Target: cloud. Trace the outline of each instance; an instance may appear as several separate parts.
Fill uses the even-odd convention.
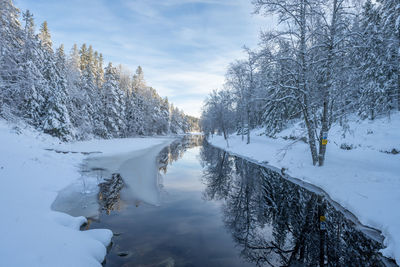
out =
[[[153,19],[159,17],[159,12],[157,8],[155,7],[154,3],[152,4],[148,4],[153,1],[140,0],[136,1],[131,1],[127,0],[129,1],[123,1],[123,4],[133,12],[136,14],[134,15],[139,15]]]
[[[24,9],[29,8],[37,18],[37,24],[47,19],[53,38],[53,42],[57,45],[64,43],[67,49],[75,43],[83,43],[92,44],[95,49],[103,53],[105,60],[129,66],[134,71],[139,64],[143,67],[147,83],[157,89],[162,96],[166,96],[177,106],[189,114],[199,116],[203,100],[211,90],[223,87],[225,68],[232,61],[243,56],[241,47],[245,44],[253,48],[258,43],[258,35],[261,29],[268,29],[272,23],[271,19],[252,15],[253,8],[249,0],[112,0],[71,0],[67,1],[39,0],[15,0],[16,5]]]

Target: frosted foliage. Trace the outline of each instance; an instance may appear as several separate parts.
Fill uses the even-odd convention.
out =
[[[224,108],[227,118],[222,120],[221,111],[224,104],[219,100],[215,100],[218,93],[212,92],[205,101],[201,121],[201,127],[206,134],[222,133],[226,137],[230,134],[235,133],[241,136],[242,141],[251,142],[249,132],[253,129],[263,127],[265,135],[273,137],[300,120],[303,127],[303,139],[309,147],[312,164],[320,166],[324,165],[330,129],[334,123],[338,123],[347,131],[351,131],[347,126],[348,117],[354,114],[360,118],[374,120],[379,116],[390,116],[396,108],[400,111],[400,31],[399,27],[400,7],[398,0],[369,0],[364,2],[362,8],[353,8],[354,2],[350,0],[283,0],[252,0],[256,13],[275,16],[279,25],[274,31],[262,32],[259,44],[255,49],[244,48],[245,59],[233,61],[229,66],[226,73],[226,82],[221,92],[227,91],[232,97],[230,105],[235,116],[227,116],[231,111]]]
[[[24,12],[22,19],[22,26],[19,20],[19,11],[10,0],[0,0],[0,116],[8,120],[22,119],[40,130],[64,140],[85,139],[96,137],[104,138],[175,133],[183,133],[197,127],[197,120],[189,119],[185,114],[170,105],[167,99],[161,98],[154,88],[149,87],[145,82],[143,69],[139,66],[134,75],[122,67],[114,68],[111,63],[103,70],[104,60],[102,54],[94,50],[92,46],[84,44],[79,48],[75,44],[67,58],[63,46],[53,50],[50,30],[46,21],[40,26],[39,33],[35,35],[34,19],[32,14],[28,11]]]

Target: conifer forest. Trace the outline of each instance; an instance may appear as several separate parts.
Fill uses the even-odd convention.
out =
[[[28,10],[24,11],[20,20],[20,11],[10,0],[1,0],[0,10],[0,116],[8,120],[22,119],[39,130],[57,137],[63,140],[83,140],[95,137],[99,138],[126,137],[140,135],[159,135],[171,133],[181,133],[189,131],[194,127],[193,119],[183,113],[165,98],[160,97],[155,89],[146,84],[142,68],[138,66],[133,76],[130,70],[120,65],[114,65],[110,62],[105,66],[102,54],[88,44],[76,45],[66,51],[63,45],[54,48],[52,44],[51,31],[46,21],[41,24],[38,34],[36,33],[34,15]]]

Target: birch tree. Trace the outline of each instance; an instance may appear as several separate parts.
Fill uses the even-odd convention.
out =
[[[287,0],[283,1],[267,0],[253,0],[257,12],[262,12],[266,14],[277,14],[279,18],[279,23],[283,26],[281,31],[265,33],[263,37],[264,42],[271,43],[270,47],[285,43],[287,47],[286,49],[293,57],[283,56],[275,57],[275,62],[292,61],[292,69],[286,69],[287,76],[285,80],[279,83],[280,91],[284,91],[286,95],[272,101],[284,102],[288,99],[296,101],[301,110],[302,115],[307,131],[309,145],[313,164],[323,166],[325,159],[327,136],[333,120],[335,106],[335,79],[332,68],[337,68],[336,59],[344,55],[346,37],[342,34],[346,21],[346,0],[321,1],[317,0]],[[280,53],[271,53],[277,55]]]
[[[293,51],[294,58],[290,59],[294,62],[295,69],[290,70],[290,77],[287,81],[291,85],[281,85],[287,93],[286,98],[290,98],[298,102],[301,108],[304,121],[307,129],[308,137],[308,142],[314,166],[318,163],[318,158],[316,136],[316,121],[312,99],[313,95],[311,91],[309,75],[310,67],[310,48],[309,44],[313,34],[312,22],[316,14],[318,0],[286,0],[282,1],[270,0],[253,0],[257,13],[263,13],[267,15],[272,14],[278,15],[280,24],[287,25],[284,30],[275,32],[268,33],[264,35],[264,41],[269,42],[273,42],[277,40],[288,40]]]

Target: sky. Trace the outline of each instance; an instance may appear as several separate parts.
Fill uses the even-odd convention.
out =
[[[67,0],[14,0],[15,5],[23,11],[29,9],[34,15],[37,29],[45,19],[48,23],[54,45],[58,46],[63,43],[68,53],[75,42],[79,46],[84,43],[92,45],[94,49],[102,53],[106,61],[124,65],[134,72],[139,64],[143,69],[147,84],[155,88],[162,97],[168,97],[169,101],[189,115],[200,117],[201,107],[207,94],[214,89],[222,88],[226,69],[230,62],[243,57],[243,45],[253,48],[257,45],[260,30],[271,30],[273,19],[253,14],[253,7],[250,0]]]

